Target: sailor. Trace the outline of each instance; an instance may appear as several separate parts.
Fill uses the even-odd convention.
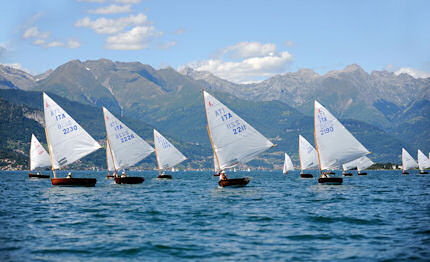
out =
[[[121,176],[122,178],[126,177],[125,171],[123,171]]]
[[[41,175],[41,174],[38,170],[37,175]]]
[[[69,172],[67,176],[67,179],[71,179],[72,177],[71,172]]]
[[[220,176],[220,180],[227,180],[227,178],[225,174],[225,171],[221,171]]]
[[[114,177],[118,177],[117,171],[115,170],[113,175]]]

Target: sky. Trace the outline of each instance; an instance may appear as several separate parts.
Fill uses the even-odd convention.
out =
[[[115,61],[128,62],[137,61],[158,68],[172,67],[179,70],[187,66],[198,70],[209,71],[222,78],[238,83],[261,81],[274,75],[297,71],[302,68],[309,68],[320,74],[333,70],[340,70],[351,64],[359,64],[365,71],[386,70],[398,73],[404,72],[416,77],[430,77],[430,1],[373,1],[287,1],[219,0],[215,1],[189,0],[22,0],[2,1],[0,12],[0,63],[18,68],[33,74],[39,74],[75,59],[83,61],[104,58]]]

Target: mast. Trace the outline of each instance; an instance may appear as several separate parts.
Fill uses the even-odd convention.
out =
[[[106,154],[107,168],[107,176],[109,176],[109,172],[108,157],[108,151],[107,150],[109,149],[106,148]],[[108,140],[106,140],[107,146],[108,144]]]
[[[116,165],[115,167],[115,162],[113,156],[112,150],[109,139],[108,133],[106,132],[106,139],[108,146],[109,144],[109,149],[112,160],[112,163],[115,171],[113,172],[115,173],[117,172]],[[102,109],[104,118],[105,126],[106,130],[107,130],[106,116],[104,110],[103,111]],[[108,168],[108,175],[109,173],[109,166]],[[107,152],[106,150],[106,154],[107,156]],[[108,156],[106,157],[108,158]],[[108,159],[107,160],[108,163]]]
[[[55,179],[56,177],[55,169],[54,167],[52,157],[51,146],[50,148],[49,140],[46,127],[45,128],[45,133],[47,141],[48,148],[51,162],[52,169],[54,177]]]
[[[322,172],[321,167],[320,157],[319,154],[318,145],[316,137],[316,131],[315,129],[316,125],[315,120],[316,122],[315,115],[315,101],[317,100],[314,100],[314,137],[316,149],[318,158],[320,173]]]
[[[218,157],[216,152],[214,146],[212,139],[211,132],[210,132],[208,116],[207,117],[206,103],[204,94],[204,90],[202,90],[203,98],[204,102],[205,114],[207,122],[208,123],[206,127],[207,127],[207,129],[211,144],[216,160],[216,161],[218,165],[219,170],[221,170]]]

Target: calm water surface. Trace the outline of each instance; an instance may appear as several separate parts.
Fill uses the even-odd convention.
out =
[[[29,179],[26,172],[0,172],[0,261],[140,261],[144,260],[157,261],[189,260],[208,261],[230,260],[351,261],[391,261],[430,260],[430,175],[403,175],[394,171],[370,171],[368,176],[356,176],[344,178],[344,184],[340,186],[318,185],[316,179],[299,179],[297,171],[285,175],[275,172],[230,173],[228,177],[251,176],[251,183],[245,188],[219,188],[211,172],[175,172],[171,181],[158,181],[156,172],[143,172],[145,183],[138,185],[117,185],[105,178],[105,172],[74,171],[74,176],[97,177],[96,188],[77,188],[53,187],[48,179]]]

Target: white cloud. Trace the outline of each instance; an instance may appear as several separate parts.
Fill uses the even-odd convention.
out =
[[[50,32],[40,32],[36,26],[33,26],[25,30],[22,36],[24,39],[33,38],[45,39],[49,37],[50,36]]]
[[[131,9],[131,5],[117,5],[113,4],[108,6],[90,10],[88,11],[89,13],[98,14],[110,14],[127,13],[132,11]]]
[[[278,53],[275,44],[264,44],[257,42],[242,42],[235,45],[227,47],[221,50],[222,55],[224,56],[207,60],[191,62],[187,66],[199,71],[208,71],[221,78],[238,83],[243,83],[256,82],[280,73],[284,73],[286,68],[293,60],[293,56],[286,51]],[[232,60],[228,58],[233,58]]]
[[[80,42],[77,40],[76,40],[70,39],[72,40],[68,40],[67,45],[68,47],[73,49],[81,47],[80,46]]]
[[[174,47],[176,45],[176,41],[171,41],[160,45],[159,47],[162,49],[166,50],[170,48],[170,47]]]
[[[258,42],[240,42],[234,45],[229,46],[221,50],[221,55],[235,59],[239,59],[253,57],[260,57],[265,56],[276,53],[276,45],[271,43],[265,44]]]
[[[34,45],[40,45],[44,46],[46,42],[44,39],[37,39],[32,42]]]
[[[111,36],[106,39],[106,48],[110,49],[119,50],[138,50],[148,48],[149,43],[152,37],[157,37],[163,34],[160,32],[156,32],[154,27],[151,25],[149,26],[137,26],[126,32]]]
[[[51,41],[53,42],[46,43],[45,46],[46,47],[48,48],[53,47],[64,47],[64,43],[60,41]]]
[[[75,26],[80,27],[87,27],[92,29],[99,34],[116,34],[124,30],[126,27],[133,26],[149,24],[147,16],[142,13],[135,15],[129,15],[129,16],[116,19],[107,19],[103,17],[97,19],[93,21],[88,17],[82,18],[75,22]]]
[[[399,75],[403,73],[409,74],[411,76],[415,78],[426,78],[430,77],[430,73],[418,70],[408,67],[403,67],[394,72],[397,75]]]
[[[286,47],[293,47],[295,43],[291,40],[286,41],[284,44]]]

